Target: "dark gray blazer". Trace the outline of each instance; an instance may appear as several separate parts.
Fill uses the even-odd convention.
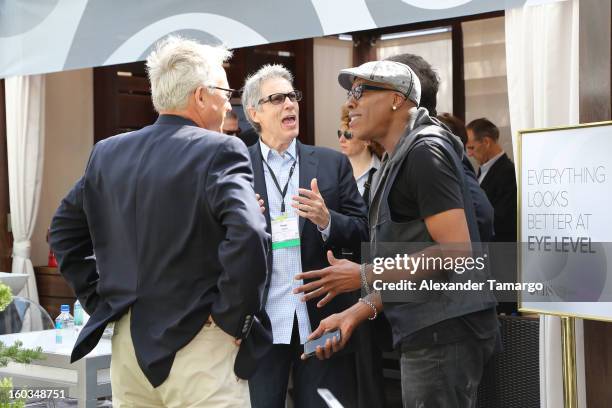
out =
[[[240,140],[197,127],[195,123],[178,116],[161,115],[154,125],[100,141],[93,149],[84,175],[63,200],[52,221],[50,242],[59,262],[61,272],[72,287],[91,318],[80,334],[72,354],[72,362],[83,357],[97,344],[108,322],[118,320],[131,307],[131,333],[139,365],[153,386],[158,386],[167,378],[176,352],[184,346],[199,332],[210,315],[225,332],[236,338],[246,338],[254,321],[253,315],[261,309],[261,300],[267,273],[267,258],[270,245],[264,217],[255,198],[252,172],[247,149]]]

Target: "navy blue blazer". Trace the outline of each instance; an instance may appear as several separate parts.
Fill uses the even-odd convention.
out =
[[[342,253],[350,252],[358,256],[362,242],[369,242],[369,235],[366,205],[357,188],[350,163],[344,155],[331,149],[306,145],[296,141],[299,160],[299,187],[310,189],[311,179],[317,178],[319,189],[330,213],[331,221],[330,235],[325,243],[317,226],[307,219],[300,217],[299,224],[301,243],[301,258],[303,271],[317,270],[329,266],[326,253],[328,249],[333,250],[336,257],[340,257]],[[321,309],[315,305],[321,298],[310,300],[307,307],[312,330],[316,329],[322,319],[334,313],[340,312],[353,305],[357,299],[354,293],[340,294]],[[268,197],[261,154],[260,142],[249,147],[254,174],[255,190],[267,203]],[[270,212],[266,210],[265,215],[267,226],[267,232],[271,232]],[[265,288],[264,299],[265,303],[271,279],[271,273],[269,273]],[[272,254],[269,258],[269,270],[272,271]]]
[[[153,386],[159,386],[168,376],[176,353],[200,331],[210,315],[221,329],[235,338],[246,338],[254,321],[253,315],[259,311],[266,277],[270,238],[252,186],[253,178],[247,149],[241,140],[197,127],[195,123],[179,116],[161,115],[154,124],[140,130],[108,138],[95,145],[83,176],[63,200],[51,223],[50,244],[58,259],[60,270],[91,317],[79,336],[72,354],[72,361],[78,360],[94,348],[108,322],[118,320],[131,306],[131,333],[139,365]],[[234,370],[241,372],[238,359]]]

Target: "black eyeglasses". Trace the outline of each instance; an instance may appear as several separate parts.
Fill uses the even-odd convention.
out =
[[[347,92],[347,100],[352,96],[355,100],[359,100],[362,96],[364,90],[387,91],[397,92],[401,94],[401,92],[397,90],[388,88],[365,84],[361,84],[356,86]],[[406,96],[402,94],[404,97]]]
[[[295,90],[287,93],[276,93],[272,94],[267,97],[263,98],[258,101],[259,104],[267,103],[268,102],[274,105],[278,105],[283,103],[287,97],[292,102],[300,101],[302,98],[302,94],[299,90]]]
[[[211,89],[215,89],[219,90],[224,91],[223,93],[227,100],[230,100],[235,92],[238,90],[225,88],[214,86],[208,85],[207,87]]]
[[[344,136],[346,140],[348,140],[352,139],[352,133],[347,130],[343,131],[341,130],[337,130],[338,139],[339,138],[343,136]]]

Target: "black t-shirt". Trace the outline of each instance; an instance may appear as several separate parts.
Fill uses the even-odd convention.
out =
[[[407,222],[428,217],[452,209],[463,209],[464,205],[461,181],[454,166],[438,143],[430,141],[424,141],[412,149],[402,164],[390,192],[388,200],[392,219],[396,222]],[[404,339],[404,348],[419,347],[428,345],[449,343],[473,336],[477,338],[489,338],[497,332],[497,322],[494,317],[495,308],[445,320],[420,330]]]
[[[460,209],[464,208],[460,181],[452,164],[448,159],[440,146],[433,142],[425,141],[414,147],[402,163],[389,195],[389,205],[393,222],[407,222],[428,217],[452,209]]]

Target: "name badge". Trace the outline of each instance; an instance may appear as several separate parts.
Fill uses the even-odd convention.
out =
[[[299,225],[298,216],[281,215],[271,220],[272,238],[272,249],[274,250],[282,248],[286,248],[300,246]]]

